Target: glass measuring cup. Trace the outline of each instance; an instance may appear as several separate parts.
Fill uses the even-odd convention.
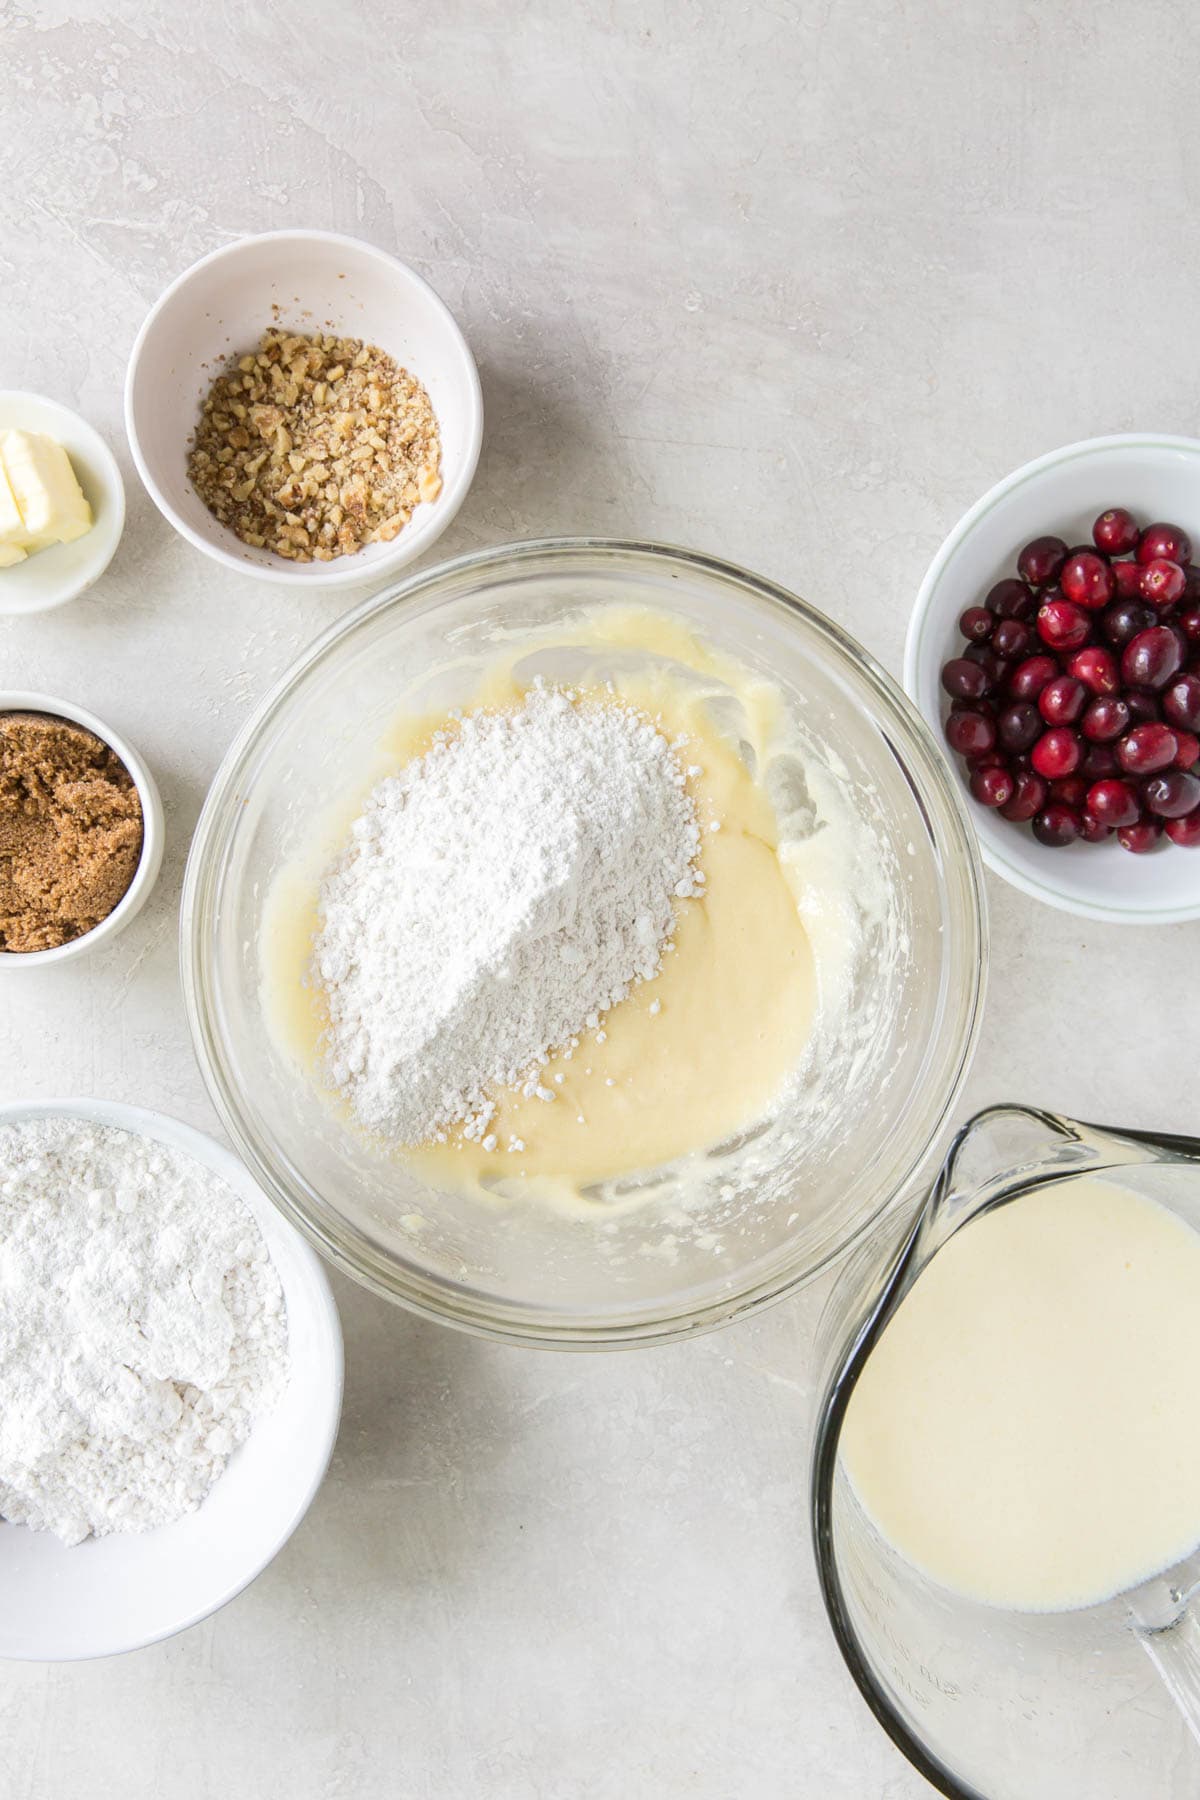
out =
[[[1167,1206],[1200,1231],[1200,1139],[1131,1131],[1114,1132],[1021,1106],[998,1106],[980,1113],[960,1131],[921,1214],[894,1218],[850,1259],[832,1294],[820,1327],[821,1401],[813,1451],[811,1500],[818,1571],[829,1617],[842,1654],[867,1703],[899,1748],[939,1791],[955,1800],[1178,1800],[1200,1792],[1200,1551],[1127,1593],[1094,1606],[1061,1613],[1013,1613],[969,1600],[929,1581],[879,1534],[858,1503],[837,1451],[841,1427],[853,1388],[885,1326],[927,1263],[961,1225],[988,1209],[1048,1183],[1101,1172]]]

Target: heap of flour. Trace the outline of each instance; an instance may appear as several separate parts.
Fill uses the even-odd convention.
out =
[[[329,1072],[364,1128],[410,1146],[437,1138],[456,1123],[483,1137],[493,1109],[489,1089],[517,1085],[551,1099],[536,1073],[552,1051],[566,1047],[637,983],[655,975],[674,926],[673,900],[700,892],[698,822],[676,751],[646,717],[613,699],[597,701],[537,684],[516,711],[472,714],[438,736],[429,752],[377,786],[353,827],[348,847],[322,884],[314,967],[328,1006],[326,1053]]]
[[[0,1518],[55,1533],[68,1544],[114,1532],[141,1531],[170,1522],[199,1505],[258,1416],[283,1391],[287,1361],[286,1311],[280,1282],[259,1229],[241,1200],[214,1172],[184,1152],[136,1134],[75,1117],[34,1117],[0,1129]]]

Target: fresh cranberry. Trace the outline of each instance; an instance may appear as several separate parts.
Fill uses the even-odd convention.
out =
[[[1174,728],[1178,747],[1175,762],[1176,768],[1191,769],[1200,759],[1200,737],[1190,731],[1178,729]]]
[[[1140,598],[1118,598],[1106,607],[1100,621],[1101,634],[1108,643],[1118,648],[1123,647],[1133,636],[1157,622],[1157,614]],[[1140,582],[1140,569],[1135,565],[1117,565],[1136,568]]]
[[[1141,567],[1136,561],[1124,561],[1111,564],[1115,591],[1118,600],[1132,599],[1140,595]]]
[[[1031,758],[1033,769],[1048,780],[1052,780],[1073,774],[1079,765],[1082,753],[1080,741],[1076,734],[1067,727],[1058,727],[1045,732],[1032,749]]]
[[[1144,854],[1154,850],[1159,843],[1163,827],[1160,820],[1142,819],[1136,823],[1117,830],[1117,838],[1123,848],[1135,854]]]
[[[1036,600],[1026,583],[1012,578],[1007,578],[997,583],[989,590],[985,604],[990,611],[999,618],[1032,619],[1036,609]]]
[[[1126,773],[1139,776],[1154,774],[1171,766],[1178,753],[1178,741],[1175,732],[1161,723],[1147,722],[1136,726],[1117,743],[1116,752],[1118,763]]]
[[[1089,610],[1100,610],[1114,597],[1115,583],[1109,564],[1092,550],[1069,556],[1059,574],[1059,584],[1066,599]]]
[[[1181,667],[1184,659],[1178,641],[1169,627],[1160,625],[1151,627],[1137,634],[1125,647],[1122,654],[1121,672],[1126,684],[1156,690],[1164,688]]]
[[[1186,816],[1167,820],[1165,824],[1166,834],[1174,844],[1184,847],[1200,847],[1200,809]]]
[[[992,676],[975,662],[964,658],[954,658],[945,664],[941,673],[942,686],[953,698],[976,699],[982,697],[991,689],[993,682]]]
[[[1042,716],[1037,706],[1029,702],[1014,702],[999,712],[996,721],[996,735],[1002,748],[1012,753],[1022,753],[1030,749],[1042,733],[1044,728]]]
[[[1129,783],[1118,779],[1105,779],[1094,784],[1087,792],[1086,808],[1096,818],[1112,828],[1135,824],[1140,816],[1141,809],[1137,793]]]
[[[1064,598],[1045,600],[1037,613],[1037,628],[1040,636],[1051,648],[1068,650],[1082,646],[1091,636],[1092,627],[1089,612],[1077,604]]]
[[[1018,573],[1025,582],[1036,588],[1044,588],[1055,581],[1067,557],[1068,547],[1061,538],[1054,536],[1042,536],[1031,541],[1022,549],[1017,560]]]
[[[999,659],[990,643],[970,642],[965,644],[961,652],[962,659],[972,662],[994,675]]]
[[[1107,743],[1119,737],[1128,729],[1131,722],[1131,712],[1126,700],[1119,696],[1098,696],[1090,702],[1083,715],[1080,726],[1083,735],[1094,743],[1101,744]]]
[[[1047,796],[1047,783],[1040,777],[1028,769],[1015,774],[1013,796],[1001,808],[1002,815],[1008,820],[1016,822],[1027,822],[1043,809]]]
[[[1176,615],[1175,623],[1193,646],[1200,645],[1200,602],[1186,604]]]
[[[1059,667],[1055,659],[1045,654],[1037,654],[1019,663],[1009,676],[1007,682],[1008,693],[1016,700],[1035,700],[1045,686],[1059,674]]]
[[[1123,699],[1134,724],[1158,721],[1161,717],[1161,710],[1157,697],[1151,694],[1135,690],[1126,690]]]
[[[1123,508],[1115,507],[1104,511],[1095,521],[1092,528],[1093,540],[1100,551],[1111,557],[1121,556],[1134,550],[1138,542],[1139,528],[1132,514]]]
[[[1084,750],[1080,765],[1080,773],[1090,784],[1119,774],[1119,765],[1113,748],[1110,744],[1088,743]]]
[[[994,615],[984,607],[974,606],[967,608],[959,618],[959,629],[963,637],[974,642],[986,642],[992,635],[996,622]]]
[[[992,646],[996,655],[1006,660],[1026,657],[1034,647],[1036,642],[1031,626],[1024,622],[1014,619],[1003,619],[996,623],[992,639]]]
[[[1106,825],[1085,809],[1081,816],[1080,823],[1080,836],[1083,841],[1089,843],[1102,842],[1112,835],[1112,828]]]
[[[1177,563],[1160,558],[1141,566],[1140,591],[1146,600],[1161,610],[1176,604],[1185,594],[1186,582],[1182,568]]]
[[[1161,700],[1162,713],[1168,723],[1190,732],[1200,732],[1200,674],[1185,674],[1180,676],[1162,693]]]
[[[1145,565],[1161,558],[1183,565],[1191,559],[1191,543],[1189,537],[1180,527],[1166,523],[1154,523],[1146,527],[1140,535],[1136,550],[1136,558],[1139,563]]]
[[[999,765],[991,765],[973,770],[968,784],[972,797],[983,806],[997,808],[1006,804],[1012,799],[1015,789],[1013,776],[1008,769]]]
[[[945,736],[952,749],[964,757],[972,757],[984,754],[994,749],[997,741],[996,727],[992,720],[978,711],[966,710],[951,713],[945,723]]]
[[[1058,802],[1069,806],[1074,810],[1082,812],[1086,804],[1089,783],[1080,775],[1072,775],[1052,780],[1049,785],[1049,796],[1051,801]]]
[[[1064,847],[1077,839],[1081,831],[1081,816],[1070,808],[1060,803],[1052,802],[1034,817],[1032,824],[1033,833],[1040,843],[1047,847]]]
[[[1120,677],[1116,661],[1111,652],[1102,646],[1089,645],[1073,653],[1067,660],[1066,666],[1069,674],[1079,681],[1095,695],[1113,695],[1119,692]]]
[[[1185,599],[1189,602],[1200,601],[1200,566],[1192,562],[1188,562],[1183,565],[1185,580]]]
[[[1042,717],[1049,725],[1064,725],[1074,723],[1080,716],[1088,700],[1088,693],[1082,682],[1069,675],[1059,675],[1042,689],[1038,697],[1037,704]]]
[[[1182,769],[1177,768],[1147,778],[1141,785],[1141,795],[1147,809],[1154,815],[1164,818],[1182,817],[1200,807],[1200,778]]]

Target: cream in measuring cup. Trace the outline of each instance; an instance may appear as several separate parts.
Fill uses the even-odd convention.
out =
[[[1015,1610],[1066,1610],[1093,1604],[1138,1584],[1190,1553],[1200,1542],[1200,1235],[1164,1205],[1106,1180],[1083,1175],[1030,1190],[964,1224],[929,1261],[885,1328],[851,1394],[838,1447],[854,1490],[869,1519],[904,1557],[935,1581],[969,1598]]]

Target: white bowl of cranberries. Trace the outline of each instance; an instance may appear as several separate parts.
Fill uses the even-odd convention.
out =
[[[919,593],[906,646],[905,683],[959,777],[989,867],[1029,894],[1065,909],[1112,922],[1170,922],[1200,917],[1200,440],[1133,434],[1070,445],[1015,471],[973,507],[938,551]]]

